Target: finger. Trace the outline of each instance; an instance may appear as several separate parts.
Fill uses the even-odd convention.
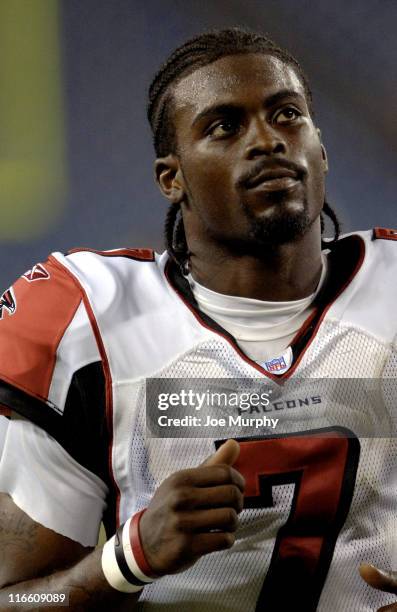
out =
[[[233,546],[235,539],[235,534],[228,532],[216,532],[212,533],[205,533],[197,535],[192,539],[191,546],[191,551],[194,556],[201,556],[213,552],[230,548]]]
[[[187,487],[178,487],[171,490],[168,495],[166,500],[169,507],[175,512],[181,512],[199,509],[210,509],[220,507],[231,507],[238,513],[243,509],[244,499],[242,491],[235,485],[224,485],[220,486],[207,488]]]
[[[237,459],[240,453],[240,447],[236,440],[230,439],[223,444],[218,448],[216,452],[205,460],[202,465],[208,466],[213,465],[222,464],[233,465]]]
[[[179,471],[170,476],[168,480],[169,484],[176,487],[214,487],[227,484],[234,484],[243,491],[245,487],[245,479],[236,469],[226,464],[209,466],[201,466],[197,468]]]
[[[244,497],[242,491],[234,485],[225,485],[216,487],[196,489],[195,492],[194,508],[205,508],[209,509],[223,507],[231,507],[238,513],[242,511],[244,503]]]
[[[391,571],[384,571],[370,564],[362,563],[359,568],[359,571],[362,578],[372,587],[383,591],[392,593],[397,595],[397,572]]]
[[[397,603],[396,603],[385,606],[380,607],[377,612],[397,612]]]
[[[190,533],[193,532],[209,532],[212,530],[218,530],[224,532],[235,532],[238,526],[238,516],[236,511],[231,507],[214,509],[180,513],[177,517],[176,530]]]

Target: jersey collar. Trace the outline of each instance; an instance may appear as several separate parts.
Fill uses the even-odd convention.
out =
[[[200,310],[192,292],[187,278],[182,274],[177,264],[171,258],[167,262],[165,268],[165,274],[168,281],[179,297],[194,315],[200,324],[216,333],[228,341],[241,358],[262,374],[276,382],[282,382],[293,374],[306,351],[314,339],[325,316],[334,302],[346,289],[357,274],[364,260],[365,252],[365,245],[363,239],[358,235],[353,234],[339,240],[334,245],[330,245],[330,251],[328,255],[328,273],[322,288],[313,303],[314,310],[304,322],[291,342],[293,357],[292,365],[284,374],[274,375],[268,372],[256,362],[248,357],[238,345],[234,337],[209,316]]]

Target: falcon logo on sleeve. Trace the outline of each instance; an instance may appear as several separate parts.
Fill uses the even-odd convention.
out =
[[[51,277],[49,273],[43,265],[39,263],[39,264],[34,265],[32,269],[27,271],[23,276],[26,281],[31,282],[39,280],[47,280]]]
[[[12,288],[10,288],[4,292],[0,299],[0,320],[4,319],[3,318],[4,311],[7,311],[9,316],[12,316],[16,311],[17,305],[15,296]]]

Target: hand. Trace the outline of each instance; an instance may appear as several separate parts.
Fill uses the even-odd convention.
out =
[[[240,448],[236,440],[229,440],[202,464],[196,468],[183,470],[173,474],[160,485],[140,521],[140,538],[147,561],[156,574],[161,575],[182,571],[193,565],[201,556],[216,551],[229,548],[234,544],[239,515],[243,507],[243,494],[245,483],[243,476],[232,467],[239,455]]]
[[[397,595],[397,572],[393,571],[387,572],[379,569],[369,564],[364,563],[360,565],[359,571],[361,576],[368,584],[374,588]],[[380,607],[377,612],[397,612],[397,601],[396,603]]]

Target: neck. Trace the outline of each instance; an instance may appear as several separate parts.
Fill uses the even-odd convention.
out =
[[[320,279],[322,267],[321,252],[321,237],[319,229],[319,223],[315,222],[309,230],[300,239],[290,243],[273,247],[260,256],[254,255],[235,255],[222,245],[211,243],[195,243],[191,249],[190,263],[192,276],[196,281],[210,289],[219,293],[270,301],[289,301],[303,298],[314,292]]]

